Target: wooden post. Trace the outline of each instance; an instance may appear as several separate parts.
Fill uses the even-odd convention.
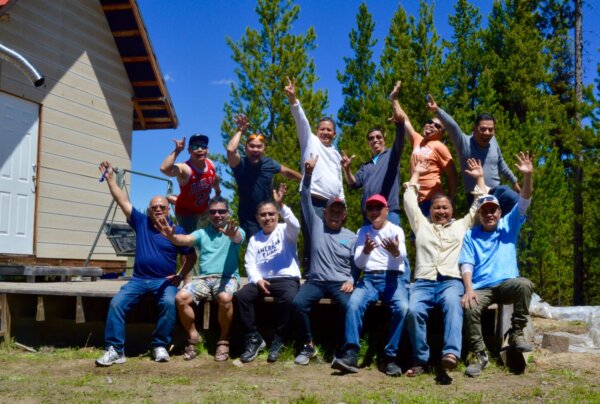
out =
[[[45,321],[45,308],[44,303],[43,296],[38,296],[37,299],[36,320],[37,322]]]
[[[85,323],[85,316],[82,301],[82,297],[80,296],[76,296],[76,318],[75,320],[76,324],[80,324]]]
[[[4,293],[0,295],[0,336],[4,336],[4,341],[9,341],[11,338],[10,329],[11,323],[10,310],[9,310],[7,294]]]

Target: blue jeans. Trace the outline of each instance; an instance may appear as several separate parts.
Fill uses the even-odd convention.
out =
[[[338,305],[338,318],[334,321],[340,325],[336,328],[340,334],[342,333],[347,306],[350,299],[351,293],[343,293],[340,289],[344,282],[322,281],[307,281],[301,286],[292,303],[294,308],[295,320],[298,342],[303,343],[312,342],[312,338],[309,315],[313,305],[321,299],[325,297],[332,298]],[[341,335],[336,335],[336,340],[340,339]]]
[[[405,269],[403,279],[405,283],[407,288],[409,287],[411,280],[411,269],[409,261],[407,256],[404,260],[404,265]],[[400,215],[400,211],[396,210],[388,212],[387,220],[391,223],[401,227]],[[363,216],[363,225],[370,225],[371,223],[366,216]]]
[[[426,324],[430,311],[436,306],[440,306],[442,311],[444,324],[444,332],[442,356],[450,353],[459,358],[461,354],[463,311],[461,305],[461,298],[464,293],[464,287],[461,279],[443,277],[436,281],[419,279],[413,284],[410,295],[409,311],[407,315],[407,327],[412,346],[414,365],[423,365],[428,363],[430,356],[430,351],[427,342],[427,335]]]
[[[105,340],[106,348],[113,346],[116,351],[120,353],[124,352],[125,334],[125,319],[127,314],[141,299],[144,295],[151,294],[158,302],[158,321],[157,326],[152,335],[152,347],[167,347],[171,342],[171,336],[176,320],[175,296],[178,290],[170,281],[163,278],[159,279],[147,279],[133,278],[123,286],[110,302],[105,331]]]
[[[366,273],[353,292],[348,305],[346,316],[344,351],[353,350],[358,353],[359,347],[359,339],[362,328],[364,314],[369,305],[379,300],[388,303],[391,310],[390,328],[386,345],[384,349],[385,355],[393,359],[396,355],[409,303],[408,296],[408,291],[403,280],[403,275],[398,272],[388,272],[380,274],[372,274]]]

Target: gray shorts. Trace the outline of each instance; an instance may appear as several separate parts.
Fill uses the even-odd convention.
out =
[[[210,297],[215,301],[217,295],[222,292],[232,295],[238,290],[239,284],[236,277],[226,278],[216,275],[206,275],[208,276],[193,277],[191,282],[185,285],[182,289],[191,293],[196,304]]]

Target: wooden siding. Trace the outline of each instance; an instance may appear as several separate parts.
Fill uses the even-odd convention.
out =
[[[0,63],[0,90],[41,104],[38,179],[36,217],[36,256],[40,258],[85,259],[111,200],[106,184],[98,182],[98,163],[105,159],[122,168],[130,168],[133,106],[131,100],[133,91],[99,2],[94,0],[48,2],[43,0],[19,1],[10,11],[10,21],[0,21],[0,36],[2,43],[24,55],[47,78],[44,86],[35,89],[22,73],[5,61]],[[93,258],[98,260],[117,259],[108,241],[102,236]],[[119,212],[116,220],[123,221],[123,215]]]

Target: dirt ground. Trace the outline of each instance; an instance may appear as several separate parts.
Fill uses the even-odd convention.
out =
[[[93,360],[102,353],[98,349],[58,350],[46,349],[34,354],[4,347],[0,352],[0,402],[219,402],[349,403],[458,401],[493,402],[523,401],[530,402],[562,401],[579,402],[600,402],[600,355],[573,353],[554,354],[537,346],[523,375],[516,375],[493,363],[480,378],[472,379],[463,376],[464,366],[449,374],[454,379],[450,385],[439,385],[433,373],[412,379],[407,377],[391,378],[384,375],[373,366],[361,369],[357,375],[340,375],[320,358],[306,366],[294,365],[291,353],[278,363],[268,364],[264,353],[252,363],[242,364],[237,359],[218,364],[207,353],[188,363],[179,356],[173,356],[170,362],[162,364],[155,363],[147,356],[129,357],[127,363],[106,368],[95,368]],[[536,325],[540,329],[582,331],[582,326],[545,321]]]

